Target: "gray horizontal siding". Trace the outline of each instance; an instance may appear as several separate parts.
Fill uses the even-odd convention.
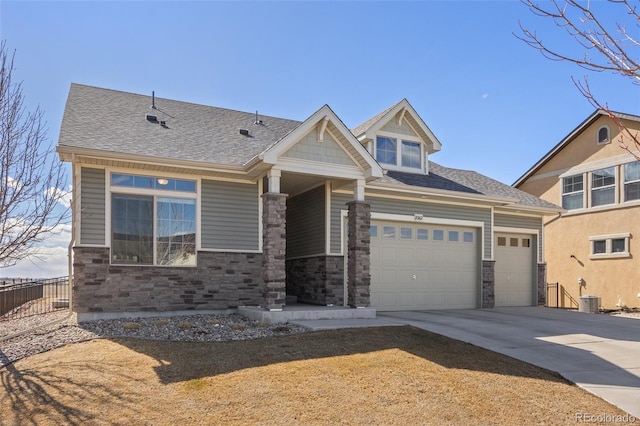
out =
[[[105,245],[105,170],[101,169],[86,168],[82,167],[80,174],[80,196],[81,200],[80,225],[80,244],[95,245]]]
[[[201,187],[201,245],[203,249],[234,250],[259,250],[259,202],[258,185],[206,180],[202,180]]]
[[[325,187],[321,186],[287,200],[287,254],[287,258],[291,258],[325,253]]]
[[[485,258],[491,258],[491,213],[490,209],[448,205],[423,202],[372,197],[367,197],[366,201],[370,203],[372,213],[381,213],[403,215],[423,214],[425,218],[425,223],[428,223],[428,218],[451,219],[484,222],[484,242]],[[347,208],[345,204],[353,199],[352,195],[342,194],[332,194],[331,243],[331,251],[336,254],[340,249],[340,211]]]
[[[543,231],[542,218],[537,217],[515,216],[500,214],[495,214],[494,219],[494,226],[499,227],[521,228],[526,229],[534,229],[538,231],[538,235],[543,239]],[[543,244],[539,241],[537,241],[538,258],[542,259]]]

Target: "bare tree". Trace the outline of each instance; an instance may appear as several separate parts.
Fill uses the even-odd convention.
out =
[[[607,0],[607,2],[592,2],[588,0],[550,0],[540,4],[533,0],[521,0],[533,14],[551,20],[579,45],[580,53],[563,52],[548,44],[534,31],[529,30],[520,23],[521,34],[514,35],[543,54],[548,59],[573,63],[591,72],[612,72],[629,81],[632,86],[640,86],[640,40],[638,36],[640,28],[640,2],[632,0]],[[589,84],[588,75],[579,80],[572,76],[573,83],[592,106],[606,113],[620,129],[620,146],[640,159],[633,151],[640,150],[640,140],[637,134],[627,128],[620,116],[610,109],[608,103],[600,101],[594,94]],[[607,17],[601,14],[603,9],[596,11],[595,6],[608,9]],[[616,21],[608,19],[615,14]]]
[[[66,218],[68,209],[61,209],[60,204],[67,195],[63,190],[66,184],[64,170],[55,153],[47,141],[42,112],[39,108],[32,112],[27,112],[23,102],[22,84],[12,81],[15,52],[10,55],[7,51],[6,42],[0,43],[0,241],[0,267],[12,266],[21,260],[38,255],[37,245]]]

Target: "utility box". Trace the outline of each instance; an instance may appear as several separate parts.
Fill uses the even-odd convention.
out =
[[[595,296],[591,295],[584,296],[580,296],[579,301],[579,312],[592,313],[598,313],[600,304],[600,297]]]

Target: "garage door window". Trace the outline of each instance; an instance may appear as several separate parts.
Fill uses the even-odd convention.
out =
[[[510,246],[513,247],[518,247],[518,238],[510,238]]]
[[[400,230],[400,238],[403,239],[412,239],[412,229],[410,228],[401,227]]]
[[[497,241],[497,245],[500,246],[506,246],[506,237],[498,237]]]
[[[444,231],[442,230],[433,230],[433,239],[437,241],[443,241],[444,239]]]
[[[395,227],[389,226],[384,226],[383,229],[383,238],[389,239],[391,238],[395,238]]]
[[[448,232],[449,236],[449,241],[454,242],[460,241],[459,240],[459,232],[457,231],[450,231]]]
[[[463,235],[463,241],[466,243],[472,243],[473,241],[473,232],[464,232]]]
[[[417,239],[420,240],[428,240],[428,229],[424,229],[420,228],[421,229],[417,229]]]
[[[377,237],[378,235],[378,227],[374,225],[370,226],[370,236],[373,237]]]
[[[530,239],[528,238],[523,238],[522,241],[522,247],[528,248],[529,246],[530,248]]]

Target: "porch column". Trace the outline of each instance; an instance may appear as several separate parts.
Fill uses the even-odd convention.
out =
[[[286,204],[287,194],[269,192],[262,195],[263,211],[263,289],[262,293],[263,297],[262,305],[264,309],[277,311],[282,309],[285,303],[286,291],[285,253],[286,247]]]
[[[347,247],[348,253],[347,278],[348,276],[347,301],[349,306],[357,308],[370,306],[370,228],[371,210],[369,204],[361,200],[355,200],[348,203],[348,243]]]

